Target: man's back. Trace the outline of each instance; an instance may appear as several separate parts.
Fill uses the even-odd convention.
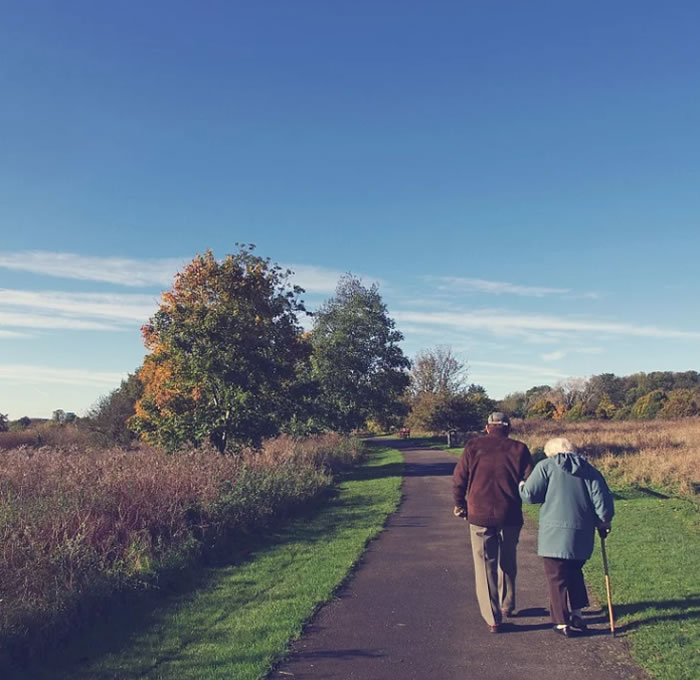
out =
[[[453,484],[455,505],[462,505],[466,493],[468,520],[473,524],[480,526],[520,526],[523,522],[521,503],[518,488],[519,481],[526,478],[532,470],[532,459],[528,448],[521,442],[508,438],[507,434],[496,431],[474,439],[468,442],[453,474]]]

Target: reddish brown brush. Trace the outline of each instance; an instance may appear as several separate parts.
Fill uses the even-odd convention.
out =
[[[264,526],[275,516],[284,514],[291,507],[308,502],[331,483],[330,467],[358,460],[361,445],[331,435],[302,442],[285,439],[270,442],[262,452],[247,452],[235,458],[204,449],[168,455],[151,447],[129,452],[118,449],[89,450],[51,447],[13,449],[0,452],[0,642],[21,639],[63,623],[67,628],[78,609],[89,610],[91,601],[102,601],[117,590],[151,584],[163,569],[190,564],[215,541]]]

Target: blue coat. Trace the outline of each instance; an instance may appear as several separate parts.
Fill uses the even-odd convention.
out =
[[[536,466],[520,491],[521,499],[527,503],[543,503],[539,515],[538,552],[539,556],[578,560],[587,560],[593,552],[595,528],[600,522],[609,522],[614,515],[613,497],[601,473],[582,456],[577,454],[561,453],[543,460]]]

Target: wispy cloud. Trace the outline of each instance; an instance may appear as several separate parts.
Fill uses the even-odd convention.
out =
[[[85,369],[61,368],[34,365],[14,364],[0,364],[0,379],[23,384],[28,383],[53,383],[73,385],[106,387],[113,386],[118,386],[122,379],[126,377],[126,373],[89,371]]]
[[[82,255],[73,253],[40,251],[0,252],[0,268],[27,272],[60,278],[110,283],[130,287],[147,287],[152,286],[171,287],[176,272],[182,268],[186,260],[177,258],[141,259],[134,259],[115,257],[101,257]]]
[[[105,322],[82,319],[65,316],[52,316],[41,314],[8,312],[0,310],[0,326],[16,328],[55,329],[97,331],[123,331],[127,327]]]
[[[15,331],[4,330],[0,330],[0,338],[8,338],[12,339],[33,337],[30,335],[32,334]]]
[[[566,379],[568,375],[560,371],[555,370],[550,367],[540,367],[529,364],[523,364],[508,362],[480,361],[469,361],[469,367],[478,367],[483,372],[485,370],[496,371],[499,375],[506,371],[509,374],[517,373],[525,375],[538,376],[544,378]]]
[[[87,293],[78,293],[59,291],[30,291],[7,289],[0,289],[0,310],[7,307],[47,311],[75,317],[96,317],[124,321],[144,322],[156,311],[158,300],[156,295],[134,294]]]
[[[572,347],[565,350],[557,350],[540,355],[540,358],[545,361],[558,361],[572,354],[599,354],[603,352],[602,347]]]
[[[457,314],[453,313],[406,311],[396,311],[392,314],[397,321],[469,330],[475,329],[489,331],[495,334],[510,335],[521,335],[535,332],[550,333],[554,338],[558,334],[583,333],[605,333],[624,336],[695,340],[700,339],[700,331],[687,331],[650,325],[638,325],[627,323],[537,315],[513,314],[488,310],[475,310]]]
[[[339,271],[312,265],[290,264],[288,265],[283,265],[294,272],[294,282],[310,293],[331,294],[335,291],[338,282],[343,273]]]
[[[449,288],[453,290],[472,291],[494,294],[510,294],[529,297],[543,297],[549,295],[564,295],[572,292],[567,288],[561,288],[516,284],[508,282],[487,280],[476,278],[460,277],[435,276],[427,278],[438,283],[438,289]]]
[[[131,287],[152,287],[171,288],[175,275],[192,258],[150,258],[138,259],[109,256],[105,257],[84,255],[66,252],[34,251],[0,252],[0,268],[26,272],[59,278],[108,283]],[[334,292],[338,281],[344,272],[319,266],[306,264],[284,264],[294,272],[294,281],[310,293],[330,294]],[[361,279],[374,281],[378,279],[360,274]]]
[[[568,353],[562,350],[557,350],[551,352],[542,354],[541,359],[545,361],[555,361],[563,359]]]

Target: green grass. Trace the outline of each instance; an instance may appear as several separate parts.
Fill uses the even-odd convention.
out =
[[[700,515],[698,503],[691,499],[668,496],[658,490],[615,487],[610,485],[616,497],[613,530],[606,542],[609,571],[617,633],[628,640],[633,658],[656,680],[700,680]],[[599,539],[597,539],[594,553],[584,569],[589,587],[607,614],[605,583]],[[531,521],[537,522],[539,506],[523,505],[524,512]],[[462,449],[445,449],[456,456],[461,455]]]
[[[294,521],[278,531],[261,538],[245,562],[204,570],[191,585],[155,607],[147,595],[130,608],[82,635],[79,642],[42,667],[24,671],[13,677],[60,680],[176,680],[255,680],[263,677],[273,664],[283,656],[289,642],[300,634],[303,626],[321,604],[327,601],[355,564],[369,541],[376,536],[399,503],[403,464],[401,454],[393,449],[374,449],[367,463],[341,478],[334,497],[315,514]]]
[[[700,518],[697,505],[690,500],[663,496],[649,491],[615,488],[616,510],[612,532],[606,542],[606,547],[617,633],[628,640],[633,658],[657,680],[691,680],[700,678]],[[607,612],[604,577],[599,540],[597,539],[594,554],[584,569],[589,587]],[[524,506],[527,515],[536,521],[539,506]]]

